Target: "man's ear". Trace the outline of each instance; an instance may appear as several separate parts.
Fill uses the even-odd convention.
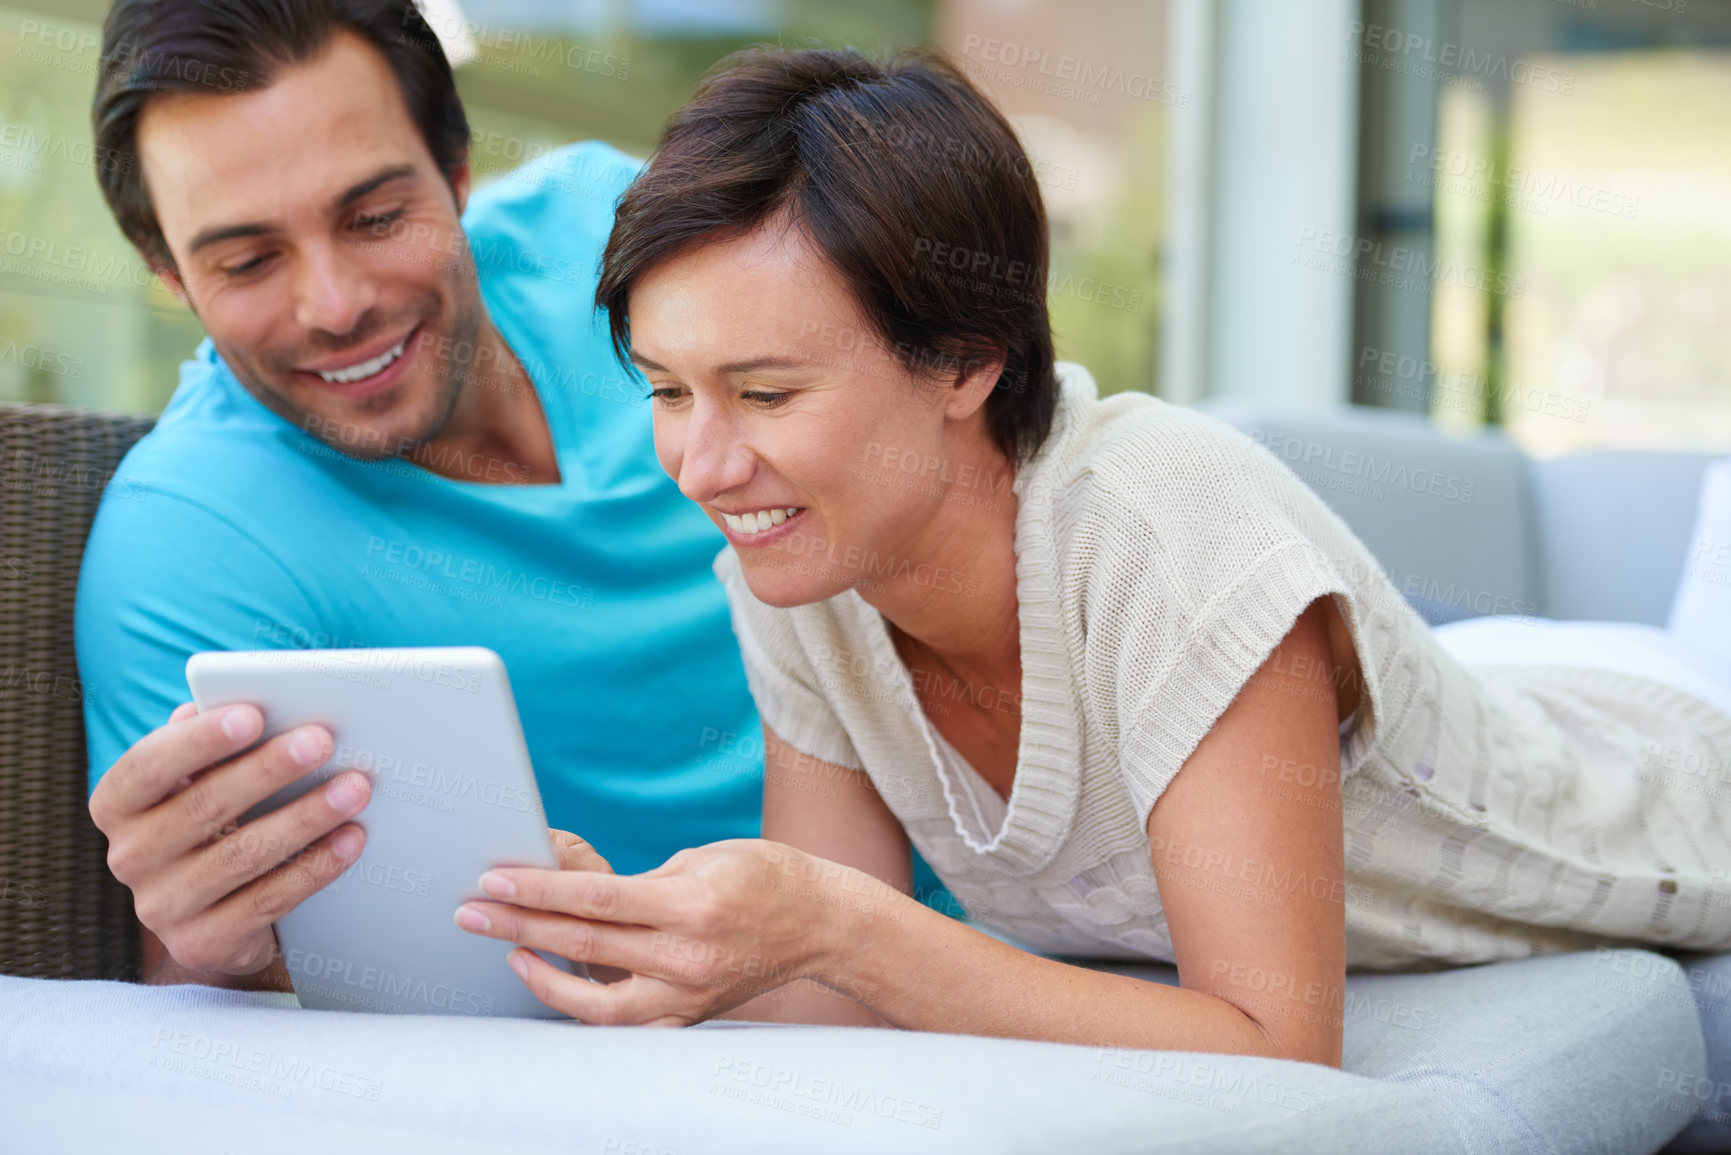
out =
[[[997,385],[1003,372],[1007,357],[1007,349],[999,348],[987,359],[966,359],[949,387],[945,402],[945,416],[952,420],[966,420],[983,406]]]
[[[189,308],[193,308],[190,291],[177,269],[171,263],[149,262],[151,270],[156,277],[174,297]]]
[[[459,218],[465,210],[468,197],[472,187],[472,173],[466,151],[463,159],[448,171],[448,178],[454,194],[456,207]]]

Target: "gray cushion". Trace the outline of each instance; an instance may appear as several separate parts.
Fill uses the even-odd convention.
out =
[[[1639,622],[1664,627],[1688,553],[1702,476],[1711,456],[1678,454],[1605,452],[1582,454],[1531,463],[1530,477],[1537,516],[1540,594],[1545,616],[1560,619]]]
[[[1198,406],[1248,433],[1284,459],[1360,536],[1408,599],[1432,624],[1495,613],[1529,613],[1551,618],[1665,624],[1685,561],[1702,473],[1711,455],[1625,452],[1584,453],[1548,460],[1530,460],[1501,434],[1446,437],[1420,415],[1344,405],[1330,409],[1295,409],[1223,399]]]
[[[1069,1046],[902,1032],[716,1024],[688,1031],[587,1029],[576,1024],[300,1011],[289,996],[0,977],[0,1109],[10,1150],[128,1152],[370,1150],[615,1153],[928,1151],[1413,1152],[1655,1152],[1687,1119],[1649,1087],[1696,1085],[1706,1072],[1701,1033],[1690,1001],[1666,996],[1684,982],[1676,963],[1648,952],[1608,950],[1419,975],[1349,976],[1344,1070],[1266,1059]],[[1124,968],[1173,982],[1171,967]]]
[[[1703,1079],[1677,1080],[1663,1089],[1670,1109],[1693,1115],[1685,1129],[1664,1150],[1666,1155],[1709,1155],[1731,1151],[1731,954],[1710,955],[1679,953],[1674,956],[1684,969],[1669,988],[1661,988],[1661,997],[1676,1002],[1691,1000],[1696,1007],[1706,1046],[1707,1064]]]

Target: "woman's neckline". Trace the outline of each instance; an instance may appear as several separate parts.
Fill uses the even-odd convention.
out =
[[[1071,649],[1058,599],[1059,564],[1055,548],[1054,485],[1071,458],[1079,408],[1097,398],[1092,379],[1078,366],[1065,366],[1052,431],[1044,445],[1018,470],[1012,487],[1018,501],[1014,539],[1022,711],[1014,776],[1003,825],[989,841],[981,842],[959,823],[956,792],[939,766],[940,753],[932,739],[936,728],[920,706],[911,677],[894,644],[888,620],[854,591],[847,592],[873,653],[875,668],[887,670],[901,707],[912,715],[927,748],[928,767],[939,779],[956,833],[969,848],[1007,873],[1026,876],[1040,869],[1056,855],[1073,824],[1080,788],[1080,717],[1070,663]]]

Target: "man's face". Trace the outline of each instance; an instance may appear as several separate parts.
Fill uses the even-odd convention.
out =
[[[473,264],[468,258],[459,218],[468,178],[466,167],[448,184],[411,120],[388,62],[362,39],[343,32],[312,62],[283,70],[267,88],[240,94],[153,97],[139,119],[138,148],[144,176],[178,275],[166,277],[195,311],[222,356],[253,395],[288,421],[352,455],[387,457],[440,434],[454,410],[479,329],[481,309]]]

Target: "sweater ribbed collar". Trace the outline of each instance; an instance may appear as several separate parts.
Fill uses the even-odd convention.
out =
[[[936,749],[934,728],[919,706],[910,675],[900,659],[883,616],[853,591],[848,592],[878,668],[892,671],[896,699],[909,710],[926,743],[930,770],[941,785],[958,838],[977,854],[1011,875],[1026,876],[1044,867],[1066,841],[1076,813],[1080,784],[1080,707],[1074,692],[1076,676],[1058,595],[1060,574],[1054,527],[1054,490],[1069,473],[1082,410],[1097,400],[1096,386],[1083,366],[1058,363],[1060,394],[1051,432],[1038,451],[1018,469],[1011,489],[1018,502],[1015,541],[1022,688],[1022,716],[1016,772],[1003,825],[989,842],[981,843],[961,820],[958,797]]]

